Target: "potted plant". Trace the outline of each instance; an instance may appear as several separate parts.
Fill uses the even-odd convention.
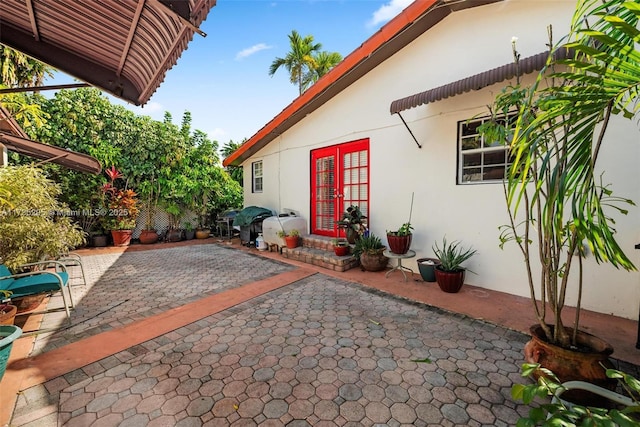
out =
[[[372,272],[384,270],[388,263],[388,258],[383,253],[386,248],[378,237],[372,233],[368,232],[359,238],[355,243],[353,254],[359,261],[363,270]]]
[[[464,249],[459,241],[455,241],[448,243],[445,236],[443,239],[442,247],[439,247],[437,243],[434,244],[433,251],[440,261],[439,265],[435,266],[435,278],[441,290],[448,293],[458,293],[464,283],[466,269],[461,264],[478,252],[472,248]]]
[[[339,228],[344,228],[347,240],[350,244],[354,244],[356,240],[362,236],[367,229],[366,224],[367,217],[363,215],[358,205],[352,205],[347,208],[338,224]]]
[[[107,215],[105,220],[107,227],[111,231],[113,242],[115,246],[127,246],[130,244],[131,236],[136,225],[136,220],[139,212],[137,195],[132,189],[120,189],[115,185],[115,181],[124,176],[113,166],[105,171],[110,181],[103,185],[102,190],[106,196]]]
[[[187,240],[191,240],[195,238],[195,230],[191,222],[187,221],[184,225],[185,233],[185,239]]]
[[[285,244],[288,249],[293,249],[299,246],[299,232],[297,229],[293,229],[288,232],[283,231],[285,230],[278,231],[277,235],[285,240]]]
[[[17,306],[10,304],[8,299],[13,292],[4,290],[0,290],[0,325],[13,325],[14,321],[17,311]]]
[[[22,335],[22,329],[17,326],[13,325],[0,325],[0,381],[3,378],[6,368],[10,354],[13,343],[16,340]]]
[[[171,202],[166,206],[165,210],[169,216],[169,228],[166,234],[166,240],[169,242],[177,242],[182,240],[182,231],[180,228],[180,220],[183,214],[182,208],[175,202]]]
[[[414,196],[412,192],[411,206],[410,211],[409,220],[405,223],[396,231],[387,231],[387,239],[390,251],[396,254],[406,254],[409,250],[411,245],[413,228],[411,224],[411,219]]]
[[[144,205],[145,219],[144,228],[141,230],[139,238],[141,244],[151,244],[155,243],[159,240],[159,236],[155,228],[154,217],[157,207],[160,187],[155,188],[155,181],[152,177],[152,181],[147,181],[141,184],[141,193],[146,196]]]
[[[350,247],[348,243],[345,239],[337,238],[338,239],[333,239],[332,241],[334,252],[336,256],[345,256],[349,254],[350,248]]]
[[[635,32],[637,22],[630,3],[614,0],[603,7],[597,2],[580,1],[577,6],[568,40],[572,49],[568,60],[556,59],[555,52],[566,47],[557,45],[551,50],[547,65],[531,88],[520,87],[519,77],[515,86],[504,89],[491,108],[493,119],[481,131],[486,139],[510,144],[510,157],[513,161],[506,174],[505,192],[509,223],[501,228],[500,245],[514,242],[523,256],[532,307],[538,323],[530,328],[532,338],[525,347],[525,360],[552,370],[561,381],[582,380],[605,386],[611,385],[603,366],[611,366],[608,358],[613,350],[607,341],[580,331],[580,318],[586,248],[596,263],[608,262],[618,269],[635,270],[634,265],[616,241],[615,214],[625,214],[629,199],[613,196],[611,188],[602,184],[604,173],[598,169],[607,131],[611,116],[634,117],[634,107],[627,100],[635,98],[639,73],[634,59],[638,54]],[[576,314],[570,327],[564,324],[563,312],[567,295],[575,295]],[[518,112],[515,124],[499,118],[512,111]],[[555,63],[563,67],[562,73],[553,73]],[[512,40],[515,63],[520,57]],[[635,70],[628,74],[619,70]]]
[[[578,381],[562,383],[553,372],[536,364],[526,364],[522,365],[522,376],[531,378],[535,380],[528,384],[514,384],[511,391],[512,397],[528,405],[532,404],[536,398],[543,399],[544,403],[530,410],[528,416],[520,418],[516,426],[567,426],[571,425],[590,426],[637,426],[639,421],[638,416],[640,409],[640,381],[634,377],[616,369],[606,369],[606,376],[619,383],[627,395],[620,394],[591,384]],[[564,398],[568,392],[577,390],[593,392],[593,402],[585,406],[572,403]],[[544,372],[543,376],[534,374],[538,372]]]

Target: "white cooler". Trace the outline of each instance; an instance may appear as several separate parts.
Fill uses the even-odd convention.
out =
[[[284,246],[284,240],[278,236],[278,232],[283,230],[287,233],[294,229],[298,230],[301,236],[307,234],[307,224],[304,218],[297,216],[285,216],[283,217],[273,216],[264,219],[262,223],[262,233],[264,241],[267,245],[271,245]]]

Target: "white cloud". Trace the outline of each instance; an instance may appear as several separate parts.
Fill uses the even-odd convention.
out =
[[[236,54],[236,60],[240,60],[245,58],[258,52],[264,50],[270,49],[273,47],[264,43],[260,43],[247,48],[242,50]]]
[[[379,25],[385,23],[393,18],[397,15],[410,4],[414,1],[412,0],[390,0],[389,2],[383,5],[377,10],[373,14],[372,19],[366,24],[370,27],[374,27]]]
[[[222,146],[225,142],[229,142],[224,138],[228,138],[229,133],[223,129],[221,128],[214,128],[213,130],[206,132],[209,139],[218,141]]]

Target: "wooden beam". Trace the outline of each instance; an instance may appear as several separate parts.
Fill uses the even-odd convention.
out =
[[[145,4],[145,0],[139,0],[134,17],[131,24],[125,45],[123,49],[119,64],[116,73],[119,78],[120,76],[128,55],[132,41],[139,23],[140,17],[144,8]]]
[[[27,0],[26,5],[28,12],[30,22],[34,39],[36,41],[40,41],[39,32],[37,25],[37,24],[33,7],[33,3],[32,0]]]
[[[149,4],[153,6],[157,9],[170,14],[177,18],[186,26],[203,37],[208,35],[205,33],[192,23],[178,14],[162,3],[158,0],[148,0]]]

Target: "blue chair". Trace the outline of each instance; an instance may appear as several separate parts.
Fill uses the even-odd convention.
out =
[[[68,286],[69,280],[69,276],[63,263],[58,261],[44,261],[22,265],[21,267],[35,267],[41,269],[17,274],[12,274],[10,270],[4,265],[0,264],[0,289],[12,292],[11,298],[16,298],[48,292],[60,291],[62,295],[65,310],[68,319],[70,320],[70,312],[69,307],[74,307],[73,297],[71,291]],[[67,298],[64,291],[65,286],[68,290],[71,306],[67,302]],[[53,267],[55,271],[50,270]]]

